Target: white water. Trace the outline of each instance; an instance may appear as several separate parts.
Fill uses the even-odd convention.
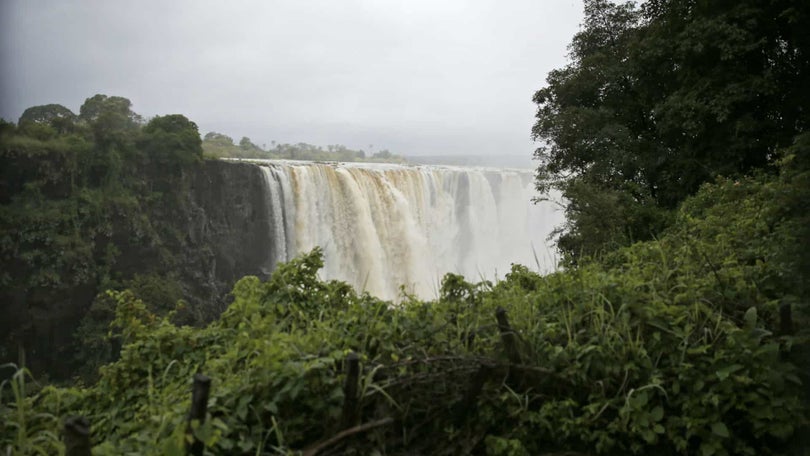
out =
[[[473,281],[502,277],[509,271],[511,263],[520,263],[543,273],[555,269],[556,258],[546,239],[551,230],[562,221],[562,215],[549,203],[535,205],[530,202],[534,192],[531,171],[429,166],[416,167],[382,164],[333,164],[281,161],[253,161],[261,166],[268,186],[267,202],[272,218],[269,226],[276,244],[268,254],[270,266],[320,245],[324,252],[323,278],[342,280],[383,299],[397,299],[402,284],[408,292],[423,298],[436,297],[442,276],[447,272],[459,273]]]

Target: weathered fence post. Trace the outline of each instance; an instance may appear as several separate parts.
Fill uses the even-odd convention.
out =
[[[791,336],[794,334],[792,317],[792,311],[790,303],[784,302],[779,305],[779,329],[778,336]],[[784,341],[780,343],[780,357],[783,361],[789,359],[789,351],[787,347],[787,343]]]
[[[194,375],[194,379],[192,393],[192,402],[188,418],[187,433],[191,433],[193,436],[191,422],[196,420],[201,424],[205,421],[207,410],[207,404],[209,396],[211,383],[211,378],[199,373]],[[193,456],[202,456],[204,449],[204,443],[195,437],[193,437],[191,443],[186,445],[186,453]]]
[[[473,376],[462,399],[455,405],[454,416],[454,423],[459,427],[463,424],[466,419],[469,419],[471,413],[475,412],[478,398],[482,391],[485,384],[492,372],[493,368],[485,364],[481,364],[479,368]]]
[[[511,364],[517,365],[521,365],[522,362],[518,347],[517,336],[509,323],[505,309],[499,306],[496,310],[496,317],[498,322],[498,326],[506,354]]]
[[[791,307],[790,303],[784,302],[779,306],[780,322],[780,335],[787,336],[793,334],[793,325]]]
[[[359,375],[360,371],[359,366],[359,357],[356,353],[352,352],[346,356],[347,374],[344,386],[344,400],[341,424],[341,428],[345,429],[356,424],[359,417],[359,404],[358,391]]]
[[[66,450],[66,456],[91,456],[90,431],[90,425],[88,419],[82,416],[72,416],[65,421],[64,428],[64,438]]]

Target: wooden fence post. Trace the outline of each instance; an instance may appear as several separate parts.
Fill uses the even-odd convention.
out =
[[[463,397],[455,406],[454,414],[454,423],[459,428],[471,415],[475,413],[478,398],[480,395],[486,382],[494,369],[490,366],[482,364],[471,379]]]
[[[784,302],[779,306],[780,322],[780,335],[786,336],[793,335],[793,325],[791,307],[790,303]]]
[[[522,362],[518,347],[517,335],[512,328],[509,323],[506,311],[501,307],[496,308],[496,317],[498,322],[498,326],[506,354],[511,364],[517,365],[521,365]]]
[[[341,424],[341,428],[344,429],[355,425],[359,417],[359,402],[358,393],[359,375],[360,371],[359,366],[359,357],[356,353],[352,352],[346,356],[347,374],[344,386],[344,400]]]
[[[72,416],[65,421],[64,428],[64,438],[66,450],[66,456],[91,456],[90,431],[90,425],[88,419],[82,416]]]
[[[194,378],[192,393],[192,401],[187,424],[187,433],[192,433],[191,422],[196,420],[201,424],[205,421],[207,410],[207,404],[210,391],[211,379],[203,374],[197,373]],[[204,443],[193,436],[192,442],[186,444],[186,453],[192,456],[202,456],[204,449]]]

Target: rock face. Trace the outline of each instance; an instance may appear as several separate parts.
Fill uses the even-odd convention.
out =
[[[238,279],[246,275],[256,275],[263,279],[270,273],[269,251],[274,247],[268,227],[271,215],[267,200],[267,188],[260,168],[253,164],[215,160],[204,162],[185,171],[181,179],[171,178],[169,201],[134,213],[108,215],[112,221],[109,236],[94,240],[95,250],[103,251],[112,246],[119,252],[109,272],[111,276],[125,281],[139,274],[155,274],[157,264],[174,275],[190,308],[198,319],[209,320],[219,315],[227,305],[227,294]],[[48,373],[55,378],[69,378],[75,375],[71,366],[75,332],[97,294],[103,291],[100,278],[91,278],[59,292],[45,288],[24,292],[9,286],[0,290],[0,303],[3,309],[0,321],[0,365],[7,362],[21,363],[24,351],[26,365],[36,374]],[[154,232],[149,236],[141,236],[142,226],[132,221],[132,217],[143,217]],[[165,179],[165,174],[146,178]],[[0,372],[1,378],[8,372]]]
[[[223,310],[226,295],[236,281],[247,275],[255,275],[265,279],[270,272],[269,252],[273,247],[272,233],[268,228],[272,214],[267,204],[267,187],[259,167],[247,163],[220,161],[207,161],[191,177],[191,186],[189,190],[189,210],[183,220],[177,220],[177,225],[182,226],[186,235],[188,251],[180,254],[183,261],[183,283],[187,288],[189,296],[201,306],[214,306],[210,310],[217,314]]]

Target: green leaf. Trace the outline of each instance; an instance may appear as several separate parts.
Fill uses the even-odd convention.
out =
[[[701,455],[704,456],[711,456],[717,454],[716,447],[708,442],[703,442],[700,447]]]
[[[656,406],[650,413],[652,420],[656,422],[661,420],[662,419],[664,415],[664,411],[662,407],[660,406]]]
[[[648,400],[648,396],[646,391],[641,391],[634,395],[630,400],[631,405],[636,409],[641,409],[647,404]]]
[[[755,328],[757,320],[757,308],[752,306],[746,311],[744,315],[745,327],[750,330]]]
[[[728,376],[738,371],[745,366],[738,364],[734,364],[729,366],[728,366],[721,369],[716,372],[717,377],[721,380],[725,380]]]
[[[723,422],[716,422],[711,425],[712,433],[716,435],[725,438],[731,437],[730,436],[729,432],[726,426]]]

